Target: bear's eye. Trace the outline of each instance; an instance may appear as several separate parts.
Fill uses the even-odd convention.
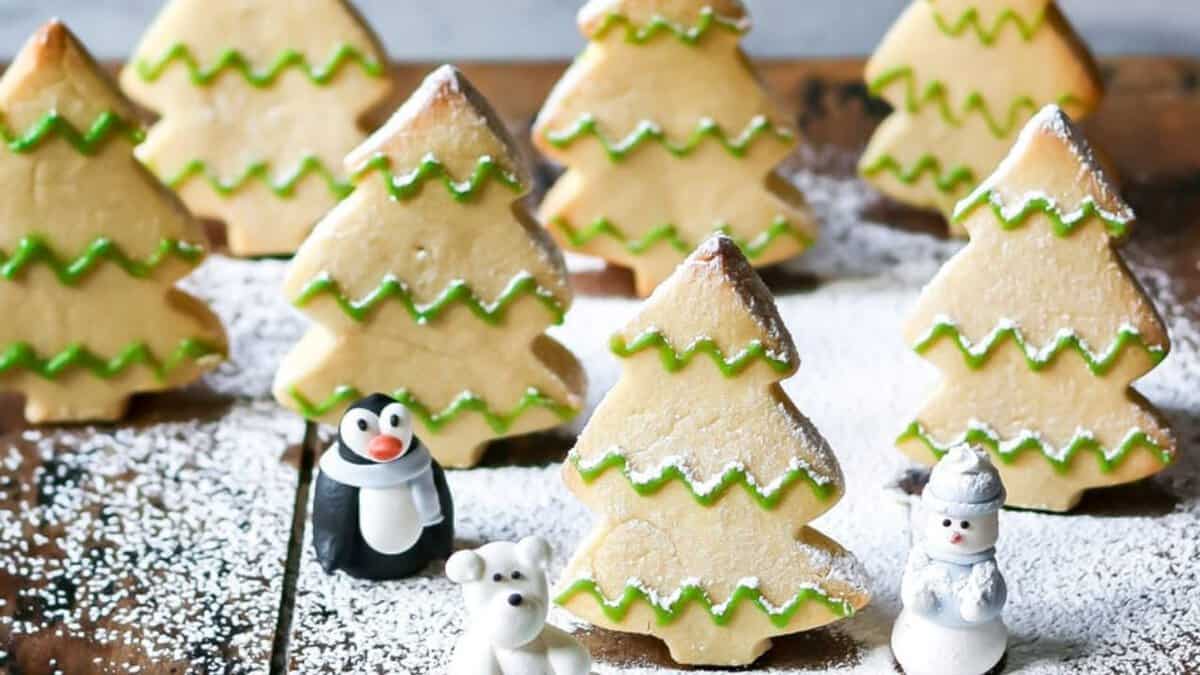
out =
[[[970,523],[967,521],[962,521],[960,525],[963,530],[966,530],[970,528]]]
[[[942,521],[942,526],[945,527],[950,527],[952,523],[950,519],[946,519]]]
[[[498,583],[503,581],[505,577],[501,574],[497,573],[493,575],[492,579],[493,581]]]
[[[520,580],[524,577],[523,576],[520,571],[515,571],[511,574],[511,578],[514,580]]]

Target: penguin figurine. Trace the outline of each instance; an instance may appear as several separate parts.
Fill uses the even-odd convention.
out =
[[[315,552],[326,574],[340,569],[355,577],[374,580],[399,579],[415,575],[433,560],[447,558],[453,550],[453,504],[444,471],[413,433],[411,414],[404,405],[379,392],[355,402],[340,419],[337,442],[320,459],[312,512]]]

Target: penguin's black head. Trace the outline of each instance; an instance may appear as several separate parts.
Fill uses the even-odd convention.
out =
[[[404,456],[414,444],[411,415],[405,406],[386,394],[377,393],[355,402],[344,414],[338,428],[338,453],[343,459],[356,464],[377,464],[393,462]]]

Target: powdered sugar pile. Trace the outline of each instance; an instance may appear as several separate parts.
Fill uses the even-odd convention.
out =
[[[825,225],[816,249],[771,274],[780,312],[796,341],[803,365],[784,388],[830,443],[846,475],[846,497],[813,525],[855,552],[873,581],[874,602],[853,618],[811,635],[777,640],[771,673],[891,673],[890,627],[899,610],[899,584],[909,549],[908,512],[882,491],[908,464],[893,446],[894,438],[938,383],[938,373],[903,342],[900,327],[924,283],[960,245],[861,221],[871,193],[857,181],[803,172],[797,178]],[[1193,598],[1200,578],[1200,340],[1196,327],[1200,299],[1186,307],[1168,276],[1134,265],[1171,329],[1175,351],[1138,386],[1170,418],[1182,446],[1177,464],[1151,482],[1092,495],[1072,516],[1003,511],[998,559],[1011,591],[1005,617],[1012,634],[1007,673],[1180,672],[1200,666],[1200,607]],[[384,671],[421,675],[441,672],[463,624],[460,595],[436,566],[414,580],[380,584],[323,575],[305,544],[292,638],[292,666],[305,672]],[[559,464],[547,466],[510,466],[449,473],[455,497],[460,548],[539,533],[554,545],[553,579],[590,529],[592,517],[562,486]],[[608,336],[630,320],[639,303],[627,297],[579,295],[565,325],[552,330],[585,362],[590,381],[588,411],[617,380],[620,363],[608,351]],[[587,632],[586,641],[600,658],[595,672],[605,675],[673,672],[645,642]],[[572,628],[572,618],[556,609],[551,621]]]

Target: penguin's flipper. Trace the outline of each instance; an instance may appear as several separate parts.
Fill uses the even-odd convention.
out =
[[[331,573],[347,565],[352,557],[358,524],[358,488],[333,481],[323,473],[318,473],[312,511],[313,538],[316,555],[325,573]]]

